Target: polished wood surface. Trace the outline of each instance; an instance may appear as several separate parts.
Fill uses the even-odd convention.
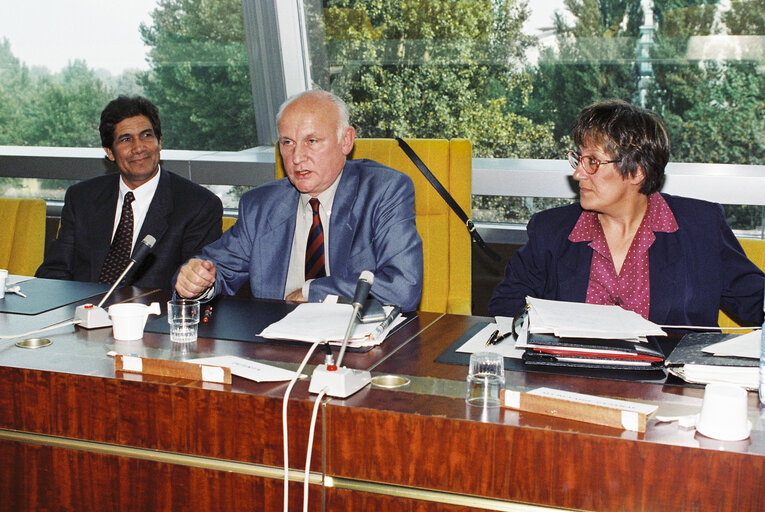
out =
[[[692,431],[651,419],[644,434],[505,409],[484,410],[466,405],[464,398],[466,366],[434,362],[437,357],[472,326],[486,318],[422,313],[379,347],[367,353],[347,353],[346,365],[411,378],[411,385],[396,389],[368,387],[346,399],[326,399],[320,408],[311,453],[314,478],[333,477],[326,486],[311,484],[311,509],[346,510],[502,510],[514,503],[585,510],[762,510],[765,497],[760,483],[765,475],[765,429],[755,394],[750,393],[749,417],[754,426],[749,440],[733,443],[710,440]],[[307,347],[204,339],[180,348],[162,334],[146,333],[142,341],[115,342],[109,328],[90,330],[69,326],[45,334],[54,344],[38,350],[19,349],[12,341],[0,341],[0,505],[0,510],[281,510],[282,400],[287,383],[257,383],[234,376],[231,386],[116,372],[108,351],[180,359],[218,355],[234,355],[295,368]],[[525,390],[543,386],[597,395],[656,403],[663,414],[699,412],[704,391],[698,387],[607,380],[533,372],[507,372],[507,388]],[[303,471],[313,399],[306,379],[296,383],[289,402],[289,456],[292,469]],[[0,335],[22,325],[26,330],[72,316],[74,304],[32,319],[0,314]],[[302,509],[302,482],[291,483],[291,509]],[[138,301],[166,300],[166,292],[149,292]],[[127,289],[114,300],[126,300],[138,291]],[[324,358],[316,353],[305,373]]]

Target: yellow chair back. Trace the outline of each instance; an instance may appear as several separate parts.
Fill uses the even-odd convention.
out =
[[[765,271],[765,240],[755,239],[739,239],[740,242],[748,258],[759,268]],[[724,312],[721,309],[718,320],[721,327],[739,327],[740,325],[732,319]]]
[[[413,179],[415,190],[415,208],[417,228],[423,241],[424,273],[422,297],[419,310],[460,314],[471,314],[471,242],[467,229],[393,139],[356,139],[354,149],[349,157],[355,159],[368,158],[403,172]],[[407,142],[469,216],[471,207],[472,153],[470,141],[463,139],[408,139]],[[285,177],[283,166],[277,143],[276,156],[276,179]]]
[[[223,216],[222,219],[222,232],[224,232],[230,228],[236,222],[237,218],[233,217]]]
[[[32,276],[43,261],[45,240],[46,202],[41,199],[26,199],[0,198],[0,217],[3,225],[0,231],[0,268],[6,269],[12,274]]]

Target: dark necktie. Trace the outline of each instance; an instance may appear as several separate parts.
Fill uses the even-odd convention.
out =
[[[319,200],[316,198],[311,198],[309,202],[312,208],[313,214],[313,219],[309,234],[307,241],[305,267],[305,280],[326,277],[325,266],[324,241],[323,230],[319,214]]]
[[[133,211],[131,205],[134,199],[133,192],[127,192],[124,197],[121,215],[118,226],[103,265],[99,279],[99,283],[113,283],[117,279],[128,264],[131,253],[133,234]]]

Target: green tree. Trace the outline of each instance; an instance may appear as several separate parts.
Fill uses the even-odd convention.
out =
[[[101,145],[98,130],[100,114],[104,107],[112,98],[112,91],[89,69],[84,61],[76,60],[62,70],[58,76],[44,79],[37,86],[37,93],[30,103],[28,109],[29,118],[25,136],[33,145],[52,146],[97,147]]]
[[[158,6],[152,13],[153,23],[149,26],[141,25],[142,40],[151,48],[149,55],[150,70],[140,78],[146,94],[159,108],[163,126],[163,148],[206,150],[239,150],[256,145],[254,114],[242,16],[242,9],[240,0],[159,0]]]
[[[324,20],[330,65],[333,70],[331,88],[348,102],[353,120],[361,137],[371,137],[468,138],[473,143],[473,156],[518,157],[545,157],[553,154],[553,142],[548,126],[536,124],[516,112],[527,102],[531,84],[524,71],[525,51],[534,41],[520,31],[528,15],[527,2],[512,0],[337,0],[325,2]]]
[[[635,48],[641,16],[639,2],[620,0],[565,0],[564,5],[574,18],[573,24],[569,25],[557,13],[554,22],[558,48],[546,48],[541,51],[537,66],[533,73],[533,93],[526,111],[528,116],[538,123],[551,123],[554,127],[553,131],[560,153],[555,156],[560,158],[569,144],[568,135],[580,110],[593,102],[608,98],[619,98],[631,102],[637,93],[637,81]]]
[[[722,14],[723,26],[717,22],[718,2],[656,1],[657,20],[659,25],[654,52],[655,84],[649,95],[649,106],[661,114],[668,126],[672,140],[673,160],[747,164],[765,164],[765,79],[758,69],[759,63],[753,60],[727,60],[719,55],[700,55],[693,59],[697,51],[689,46],[693,36],[705,36],[725,31],[725,24],[729,33],[763,34],[762,15],[752,11],[754,2],[733,2],[731,10]]]

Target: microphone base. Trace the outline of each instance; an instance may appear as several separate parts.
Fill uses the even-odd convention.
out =
[[[75,310],[74,321],[79,320],[79,326],[88,329],[107,327],[111,326],[112,322],[107,312],[104,308],[99,307],[92,304],[79,305]]]
[[[357,392],[371,382],[371,375],[369,371],[358,370],[342,367],[330,371],[325,363],[316,367],[313,373],[308,392],[317,394],[326,388],[326,395],[338,398],[345,398]]]

